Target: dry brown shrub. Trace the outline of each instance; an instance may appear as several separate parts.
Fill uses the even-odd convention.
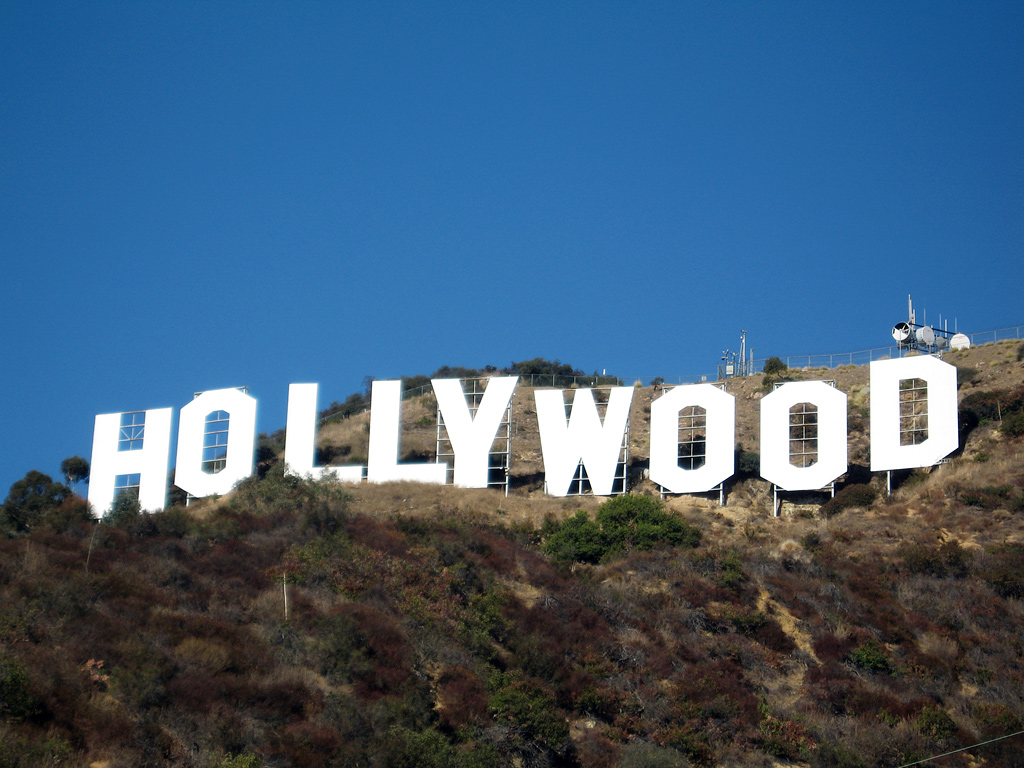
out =
[[[192,637],[184,639],[174,650],[173,655],[178,664],[193,666],[209,674],[216,674],[224,671],[229,667],[231,659],[231,652],[222,644],[210,639]]]
[[[955,639],[946,635],[939,635],[932,632],[926,632],[918,637],[917,646],[922,654],[935,657],[949,664],[954,663],[960,653],[960,648]]]
[[[581,768],[611,768],[617,764],[619,753],[619,747],[597,729],[585,724],[574,737],[577,756]]]
[[[467,727],[480,727],[489,723],[491,719],[487,709],[487,693],[483,681],[469,669],[458,665],[444,669],[437,681],[437,702],[436,707],[441,725],[454,731]]]

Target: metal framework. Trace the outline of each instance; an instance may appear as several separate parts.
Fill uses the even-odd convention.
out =
[[[904,446],[921,444],[928,439],[928,388],[925,380],[915,378],[899,380],[899,403],[900,445]],[[892,493],[892,470],[886,472],[886,493]],[[940,460],[939,464],[948,463],[948,458]]]
[[[900,445],[918,445],[928,439],[928,414],[927,410],[928,394],[927,382],[921,379],[902,379],[899,384],[900,396]]]
[[[789,463],[800,468],[810,467],[818,462],[818,407],[808,401],[796,404],[790,408],[789,425]],[[781,512],[779,493],[788,493],[773,483],[773,516],[778,517]],[[835,497],[835,480],[816,492],[829,493],[830,497]],[[836,388],[835,380],[825,380],[824,383]],[[784,382],[775,382],[773,390],[783,386]],[[797,493],[813,493],[816,491],[800,491]]]
[[[121,413],[118,446],[118,451],[126,451],[141,450],[144,442],[145,423],[146,411]]]
[[[221,471],[226,465],[229,425],[230,427],[230,416],[228,412],[221,410],[209,413],[205,420],[202,460],[202,471],[208,474],[214,474]]]
[[[748,356],[748,350],[746,342],[747,332],[742,329],[739,353],[728,349],[722,352],[721,361],[718,366],[718,380],[740,376],[745,376],[754,374],[753,347],[749,348],[749,360]]]
[[[678,428],[678,463],[680,467],[691,470],[701,468],[706,462],[706,451],[707,447],[706,432],[706,409],[700,406],[688,406],[680,410]]]
[[[803,468],[814,465],[818,460],[818,407],[811,403],[803,402],[790,407],[789,450],[789,463],[796,467]]]
[[[512,401],[510,400],[497,431],[489,453],[488,488],[502,488],[506,496],[509,494],[512,432]],[[436,454],[438,462],[448,461],[448,475],[445,481],[450,484],[454,481],[455,452],[446,428],[439,406],[436,415]],[[471,418],[475,419],[486,388],[487,378],[470,378],[460,380]]]
[[[908,320],[894,325],[891,333],[897,344],[901,356],[913,351],[934,355],[941,358],[944,350],[965,348],[971,344],[967,335],[957,333],[956,324],[952,333],[945,327],[934,327],[927,325],[925,316],[925,324],[918,324],[910,296],[908,294]]]
[[[631,417],[630,413],[625,422],[620,447],[620,456],[616,468],[616,473],[613,479],[612,492],[616,495],[624,495],[628,490],[628,475],[629,447],[628,437]],[[592,488],[582,458],[578,465],[566,496],[579,496],[592,494]],[[596,395],[600,392],[608,393],[603,399],[595,396],[595,405],[603,424],[606,416],[611,387],[591,388]],[[572,402],[564,402],[566,420],[570,418]]]
[[[677,452],[679,466],[685,469],[698,469],[706,463],[707,440],[706,435],[706,409],[700,406],[687,406],[679,412]],[[719,494],[719,506],[724,506],[724,482],[717,485],[706,492]],[[662,499],[670,494],[659,483],[659,492]],[[722,391],[728,391],[724,382],[716,384]],[[675,387],[665,386],[665,394]]]

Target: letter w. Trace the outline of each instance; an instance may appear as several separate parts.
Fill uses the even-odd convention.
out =
[[[568,421],[565,415],[564,390],[539,390],[535,392],[547,491],[552,496],[567,496],[578,466],[582,462],[595,495],[611,495],[624,437],[628,425],[633,387],[616,387],[611,389],[603,425],[590,389],[576,390]]]

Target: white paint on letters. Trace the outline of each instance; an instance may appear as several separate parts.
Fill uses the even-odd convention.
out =
[[[488,480],[489,456],[498,428],[513,396],[518,376],[488,378],[486,388],[475,416],[471,415],[461,382],[457,379],[432,379],[432,383],[445,426],[455,454],[454,484],[461,487],[486,488]]]
[[[371,416],[369,442],[367,476],[368,481],[376,483],[404,480],[440,484],[446,483],[447,463],[400,464],[398,460],[400,434],[401,380],[388,381],[373,381],[371,393]]]
[[[957,374],[956,367],[931,356],[918,356],[870,363],[870,428],[871,472],[932,466],[958,448],[959,438],[957,420]],[[927,385],[928,439],[916,445],[900,445],[900,380],[923,379]]]
[[[821,489],[847,471],[847,397],[845,393],[821,381],[786,383],[762,399],[760,419],[761,426],[760,473],[764,479],[787,491]],[[809,467],[797,467],[790,463],[790,410],[794,405],[806,402],[816,405],[818,411],[817,461]]]
[[[633,391],[632,387],[613,387],[611,391],[603,425],[590,389],[576,389],[568,422],[565,415],[564,390],[535,390],[535,396],[548,495],[566,496],[577,468],[582,459],[594,495],[611,495],[624,433],[628,420]]]
[[[871,471],[931,466],[958,447],[956,368],[934,357],[922,356],[870,363]],[[786,490],[813,490],[824,487],[847,470],[846,394],[821,382],[790,382],[761,401],[761,476]],[[735,399],[711,384],[679,386],[651,404],[651,479],[673,493],[707,492],[734,472]],[[577,390],[567,419],[563,390],[535,390],[547,493],[565,497],[581,460],[595,495],[611,495],[634,390],[630,387],[612,387],[603,423],[590,389]],[[256,400],[235,388],[205,392],[182,409],[175,482],[194,496],[226,493],[238,481],[253,474]],[[140,474],[140,506],[150,511],[165,508],[173,409],[147,409],[143,447],[134,451],[118,451],[121,413],[96,415],[88,499],[97,515],[107,514],[113,501],[117,475]],[[455,455],[455,484],[465,487],[486,487],[489,452],[519,377],[491,377],[476,415],[471,415],[458,379],[431,380]],[[367,480],[375,483],[400,480],[445,484],[448,465],[444,463],[399,464],[401,381],[373,381]],[[293,384],[289,388],[285,463],[289,474],[358,482],[363,477],[363,466],[314,467],[318,384]],[[928,439],[917,445],[900,446],[899,381],[917,378],[927,382]],[[818,461],[809,467],[799,468],[789,463],[789,408],[803,401],[818,407]],[[689,405],[706,409],[706,462],[701,468],[684,470],[678,463],[678,412]],[[231,414],[226,468],[212,475],[202,472],[202,445],[206,415],[219,409]]]
[[[254,468],[254,452],[256,432],[256,399],[237,389],[231,388],[203,392],[181,409],[179,417],[178,440],[176,458],[175,485],[196,497],[227,494],[241,480],[251,476]],[[214,411],[226,411],[230,417],[225,467],[216,473],[210,475],[202,470],[205,424],[206,417]]]
[[[735,397],[710,384],[677,386],[652,403],[650,428],[651,434],[650,479],[672,493],[694,493],[708,491],[733,475],[735,468]],[[693,469],[684,469],[678,465],[679,412],[690,405],[706,409],[706,457],[704,466]]]
[[[154,511],[163,509],[166,504],[171,425],[173,408],[145,410],[145,429],[142,449],[130,451],[118,451],[121,413],[96,415],[92,450],[88,500],[95,514],[103,517],[109,512],[114,499],[116,476],[140,473],[139,502],[143,510]]]
[[[318,480],[328,477],[333,477],[345,482],[361,482],[365,468],[359,465],[319,467],[314,464],[316,440],[318,383],[301,383],[289,385],[286,431],[285,458],[286,473],[302,477],[309,476]]]

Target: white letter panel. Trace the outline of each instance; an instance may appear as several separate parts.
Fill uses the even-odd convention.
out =
[[[696,384],[676,387],[652,403],[651,416],[650,479],[672,493],[695,493],[708,491],[733,475],[735,468],[735,397],[710,384]],[[697,406],[706,410],[705,439],[705,465],[695,469],[684,469],[678,464],[679,411],[690,406]]]
[[[822,489],[847,471],[847,395],[824,382],[787,382],[761,400],[761,419],[760,472],[762,477],[786,491]],[[817,439],[817,461],[809,467],[797,467],[790,463],[790,407],[804,402],[812,403],[818,408]]]

